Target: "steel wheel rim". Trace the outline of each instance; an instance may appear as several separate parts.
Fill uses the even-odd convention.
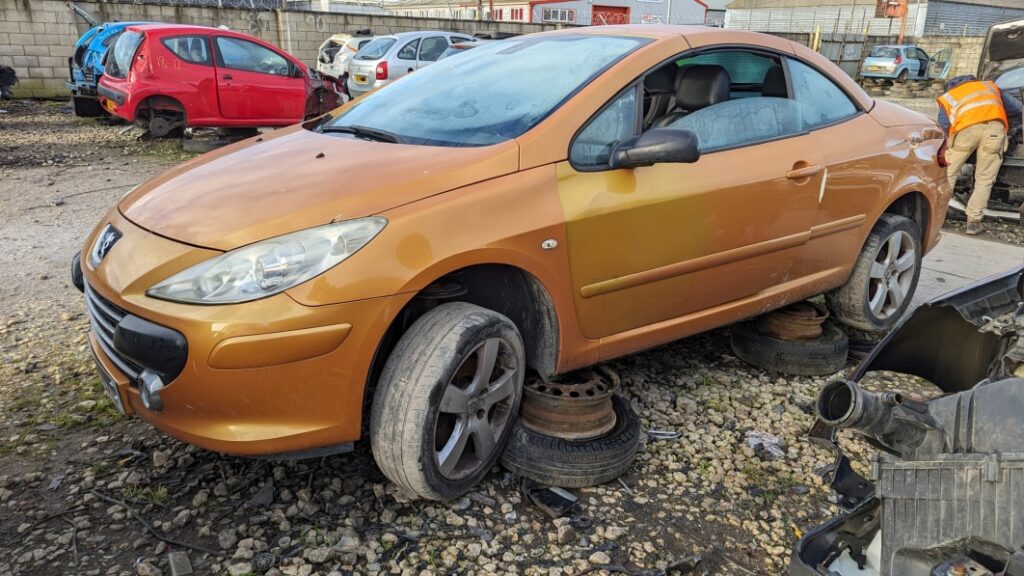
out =
[[[513,411],[520,393],[521,367],[510,344],[499,338],[491,338],[478,345],[462,362],[444,388],[438,407],[437,421],[435,425],[433,453],[435,462],[441,475],[452,480],[460,480],[473,475],[483,466],[488,466],[498,447],[499,440],[510,426],[514,416]]]
[[[912,237],[906,231],[897,231],[888,237],[873,259],[869,273],[868,308],[875,317],[881,320],[890,318],[901,310],[910,293],[916,270],[917,259],[916,250]]]

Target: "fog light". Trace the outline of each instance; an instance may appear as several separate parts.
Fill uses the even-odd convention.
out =
[[[162,411],[163,407],[162,399],[159,392],[164,388],[164,384],[158,374],[146,368],[139,376],[138,381],[138,385],[143,406],[149,410],[154,411]]]

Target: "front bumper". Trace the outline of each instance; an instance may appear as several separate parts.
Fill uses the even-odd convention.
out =
[[[322,306],[302,306],[285,293],[249,303],[221,306],[196,306],[156,300],[145,296],[145,290],[161,279],[218,253],[181,244],[142,230],[115,212],[97,228],[97,232],[108,222],[123,234],[96,268],[83,261],[80,267],[94,325],[89,339],[100,370],[108,377],[125,412],[138,415],[160,430],[183,441],[217,452],[251,456],[298,453],[347,445],[360,437],[364,387],[378,344],[394,313],[402,308],[401,296]],[[112,321],[95,308],[96,302],[107,304],[149,326],[156,326],[165,338],[172,332],[182,336],[184,361],[178,374],[170,374],[166,363],[174,357],[158,344],[163,338],[131,348],[125,339],[105,340],[101,320]],[[139,386],[145,369],[165,375],[160,392],[162,410],[147,409]],[[86,241],[89,249],[95,240],[96,232]],[[125,331],[118,320],[113,332]]]

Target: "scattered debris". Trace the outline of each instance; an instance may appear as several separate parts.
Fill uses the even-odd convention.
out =
[[[785,452],[780,445],[780,441],[778,437],[770,433],[751,430],[746,432],[747,445],[755,451],[762,459],[771,460],[785,457]]]
[[[576,506],[578,499],[576,495],[563,488],[550,486],[545,486],[524,478],[521,485],[521,491],[526,498],[552,518],[559,518],[565,515]]]

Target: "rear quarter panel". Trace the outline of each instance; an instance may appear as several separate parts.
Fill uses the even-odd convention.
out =
[[[212,62],[208,64],[198,64],[185,61],[175,54],[164,44],[164,40],[190,34],[155,34],[149,33],[141,51],[146,51],[146,63],[132,88],[133,92],[150,96],[168,96],[180,102],[185,108],[189,125],[220,117],[215,76],[216,70]],[[209,36],[205,36],[209,47]]]

